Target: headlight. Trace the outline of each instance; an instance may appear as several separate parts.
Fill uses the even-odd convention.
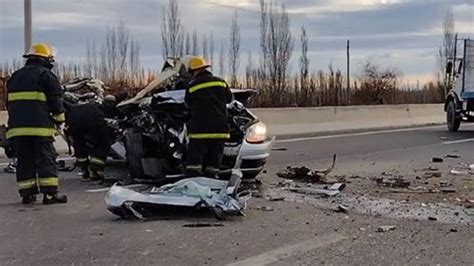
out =
[[[260,122],[257,123],[249,127],[247,136],[246,137],[247,142],[252,143],[260,143],[264,141],[267,137],[267,131],[266,126],[264,123]]]

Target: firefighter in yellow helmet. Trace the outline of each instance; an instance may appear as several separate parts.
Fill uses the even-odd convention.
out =
[[[58,193],[59,180],[56,167],[56,154],[53,142],[56,130],[64,121],[63,92],[57,77],[52,72],[54,57],[53,47],[43,43],[33,45],[28,53],[24,55],[26,62],[24,67],[13,73],[7,83],[7,107],[9,116],[7,138],[12,140],[15,146],[18,162],[16,174],[20,194],[23,204],[33,204],[36,200],[36,196],[39,192],[44,193],[43,204],[66,203],[67,197]]]
[[[225,140],[230,138],[229,129],[228,116],[226,104],[232,102],[232,94],[226,82],[222,79],[214,76],[208,69],[211,66],[202,57],[191,57],[186,64],[191,77],[186,90],[185,101],[191,112],[191,116],[188,126],[188,132],[190,141],[186,155],[186,175],[190,177],[202,175],[210,177],[216,177],[220,169]]]

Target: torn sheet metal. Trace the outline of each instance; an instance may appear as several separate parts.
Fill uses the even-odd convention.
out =
[[[246,207],[246,203],[249,198],[247,195],[237,195],[236,193],[239,182],[234,179],[227,181],[202,177],[184,179],[172,184],[164,185],[160,187],[155,187],[149,191],[143,192],[136,191],[132,189],[123,187],[115,184],[110,189],[106,195],[105,200],[108,210],[114,214],[122,217],[131,215],[141,219],[145,219],[142,208],[136,208],[137,205],[158,206],[191,207],[206,207],[211,209],[219,219],[223,219],[227,215],[243,215],[243,211]]]

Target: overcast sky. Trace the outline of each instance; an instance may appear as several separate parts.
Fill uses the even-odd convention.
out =
[[[457,31],[462,35],[474,37],[474,1],[470,0],[288,0],[280,2],[285,3],[291,15],[291,24],[295,40],[294,63],[299,55],[299,35],[302,24],[306,27],[310,40],[309,51],[312,69],[325,69],[331,63],[337,68],[345,69],[345,52],[346,38],[352,41],[352,67],[355,75],[363,61],[369,58],[383,65],[396,67],[404,74],[404,78],[414,81],[419,79],[423,81],[434,76],[437,62],[436,55],[441,41],[442,21],[447,9],[452,8],[455,18]],[[169,0],[33,0],[34,42],[38,41],[51,43],[58,49],[58,60],[63,61],[80,60],[85,56],[86,40],[100,42],[103,38],[106,27],[115,25],[122,20],[130,29],[134,39],[140,43],[142,63],[147,67],[159,69],[162,64],[160,37],[161,17],[161,8]],[[196,30],[201,35],[212,31],[217,45],[228,42],[231,17],[234,10],[238,11],[242,37],[242,59],[241,72],[245,67],[248,51],[252,52],[254,59],[258,57],[259,45],[258,41],[259,25],[258,0],[179,0],[183,24],[187,31]],[[23,48],[23,0],[0,0],[0,62],[8,61],[21,56]],[[296,64],[291,69],[296,72]]]

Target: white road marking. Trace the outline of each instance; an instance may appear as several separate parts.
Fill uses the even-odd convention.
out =
[[[362,136],[378,134],[382,134],[400,132],[414,131],[426,129],[435,129],[444,128],[447,126],[429,126],[425,127],[415,127],[411,128],[395,129],[385,130],[373,131],[365,132],[353,133],[349,133],[333,135],[320,136],[308,137],[296,138],[277,140],[274,142],[279,143],[285,143],[296,142],[312,140],[328,139],[335,138],[347,137],[358,136]]]
[[[469,142],[473,142],[474,140],[474,138],[470,138],[468,139],[464,139],[452,141],[443,142],[444,145],[456,144]]]
[[[291,245],[286,246],[279,248],[242,260],[229,264],[227,266],[236,266],[259,265],[267,265],[278,261],[287,258],[291,257],[299,253],[302,253],[333,244],[348,238],[337,234],[328,234],[319,237],[304,241]]]

